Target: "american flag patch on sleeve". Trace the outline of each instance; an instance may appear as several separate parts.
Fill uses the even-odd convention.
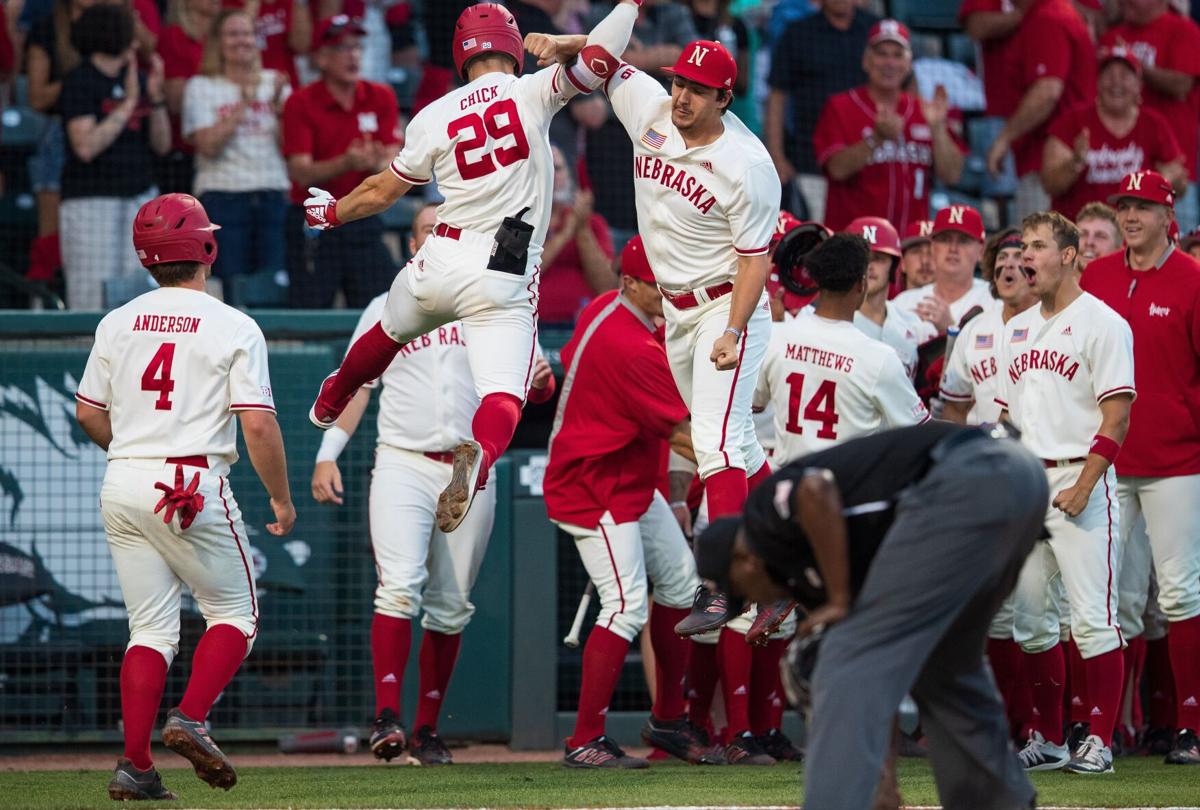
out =
[[[658,132],[652,128],[648,128],[639,139],[648,146],[654,149],[661,149],[666,140],[666,136]]]

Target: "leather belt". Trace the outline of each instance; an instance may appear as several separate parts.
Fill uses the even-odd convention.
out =
[[[173,464],[196,467],[208,470],[209,466],[206,455],[192,455],[190,456],[169,457],[164,460],[168,464]]]
[[[452,464],[454,460],[454,451],[443,451],[439,452],[427,451],[422,454],[427,458],[436,461],[448,464]]]
[[[462,232],[460,228],[442,223],[438,223],[435,227],[433,231],[436,236],[443,237],[455,240],[459,240]]]
[[[1085,457],[1075,457],[1077,458],[1059,459],[1055,460],[1047,459],[1041,459],[1045,468],[1052,469],[1070,466],[1087,462]]]
[[[663,296],[678,310],[684,310],[696,307],[702,303],[693,292],[674,294],[660,287]],[[715,300],[733,291],[734,286],[732,282],[727,282],[702,289],[709,301]]]

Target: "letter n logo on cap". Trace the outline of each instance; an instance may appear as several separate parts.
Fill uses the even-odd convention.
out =
[[[949,210],[949,222],[952,224],[962,225],[965,210],[965,206],[951,206]]]
[[[862,237],[870,244],[875,244],[877,240],[877,226],[872,225],[863,226]]]
[[[1130,174],[1126,190],[1129,191],[1140,191],[1145,174],[1145,172],[1135,172]]]
[[[921,237],[929,237],[932,233],[934,221],[930,220],[921,221],[919,228]]]
[[[702,67],[702,62],[709,50],[698,45],[694,47],[687,61],[692,64],[698,67]]]

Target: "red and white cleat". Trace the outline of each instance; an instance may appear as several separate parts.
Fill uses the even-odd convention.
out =
[[[353,393],[339,401],[331,401],[329,393],[338,371],[334,371],[324,379],[320,391],[309,412],[309,418],[313,425],[322,430],[327,430],[333,426],[353,397]]]

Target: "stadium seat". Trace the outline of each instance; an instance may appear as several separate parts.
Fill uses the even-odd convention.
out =
[[[31,108],[22,106],[5,109],[0,115],[0,143],[7,147],[32,147],[38,142],[46,124],[45,116]]]
[[[158,287],[148,272],[138,272],[114,278],[106,279],[104,283],[104,296],[105,308],[110,310],[123,305],[140,295]]]
[[[228,282],[231,294],[226,298],[228,303],[244,308],[278,308],[287,306],[287,288],[277,282],[275,271],[265,271],[235,276]]]
[[[967,139],[971,153],[968,162],[970,166],[973,158],[979,161],[985,161],[988,150],[1004,125],[1003,119],[986,117],[973,118],[967,122]],[[1017,181],[1014,164],[1011,155],[1005,160],[1002,175],[994,178],[984,169],[982,177],[982,197],[1012,197],[1016,191]]]
[[[945,30],[956,30],[960,28],[957,17],[961,0],[890,0],[890,14],[914,29]]]

